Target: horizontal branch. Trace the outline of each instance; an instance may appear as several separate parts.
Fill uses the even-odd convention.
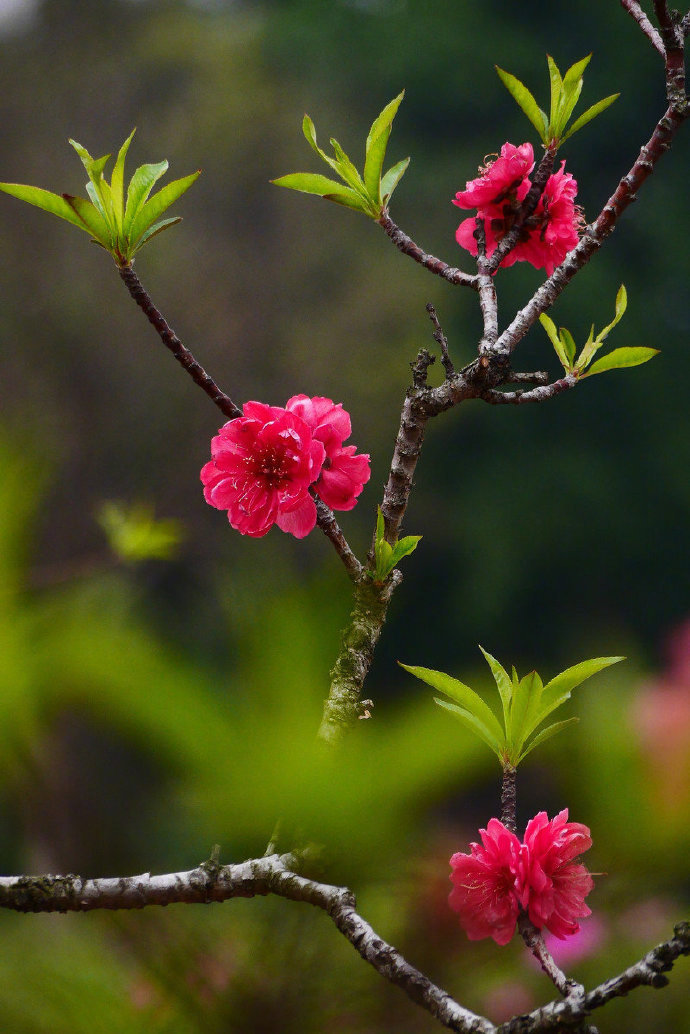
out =
[[[515,405],[546,401],[574,387],[578,384],[579,379],[571,373],[549,384],[542,384],[530,390],[502,391],[495,389],[488,389],[479,396],[485,401],[491,404],[510,404]]]
[[[297,854],[267,856],[232,865],[221,865],[213,859],[192,870],[156,876],[148,874],[104,879],[84,879],[78,876],[0,877],[0,907],[22,912],[82,912],[97,909],[136,909],[151,905],[221,902],[237,897],[246,898],[271,894],[308,903],[326,912],[340,931],[365,961],[450,1030],[464,1034],[494,1034],[495,1028],[490,1021],[466,1009],[407,961],[397,949],[383,940],[363,917],[357,913],[354,895],[346,888],[316,882],[293,871],[302,861]]]

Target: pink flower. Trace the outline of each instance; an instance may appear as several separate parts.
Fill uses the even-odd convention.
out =
[[[499,946],[508,943],[514,933],[520,908],[525,909],[534,925],[540,929],[545,927],[561,939],[579,931],[578,919],[591,913],[583,900],[593,887],[593,880],[583,865],[575,861],[576,857],[591,846],[590,830],[582,824],[567,822],[568,813],[566,809],[550,821],[544,811],[528,822],[523,843],[497,819],[491,819],[486,830],[480,830],[482,845],[471,843],[471,854],[454,854],[450,860],[453,889],[449,897],[450,907],[458,913],[461,924],[472,941],[491,936]]]
[[[468,182],[465,191],[457,193],[452,203],[464,209],[483,208],[490,205],[499,206],[505,201],[522,202],[529,190],[530,182],[527,178],[534,167],[533,147],[529,142],[517,147],[507,142],[501,148],[500,156],[480,169],[481,176]]]
[[[582,220],[581,212],[574,202],[577,192],[577,183],[571,174],[563,172],[566,161],[562,161],[560,170],[550,176],[536,210],[529,222],[537,224],[529,231],[527,239],[519,242],[514,252],[517,261],[527,261],[537,268],[544,268],[549,277],[554,269],[579,242],[578,228]]]
[[[501,267],[506,268],[518,261],[526,261],[550,274],[579,241],[578,231],[582,220],[581,210],[573,203],[577,192],[577,183],[571,174],[564,172],[564,161],[559,171],[550,176],[535,211],[522,227],[516,247],[501,261]],[[467,183],[466,190],[457,194],[453,203],[462,208],[477,208],[477,217],[483,219],[487,257],[491,257],[499,242],[513,226],[531,186],[529,175],[534,166],[532,145],[524,144],[517,147],[507,143],[502,147],[500,156],[483,170],[482,176]],[[456,232],[457,243],[472,254],[477,256],[476,217],[470,217],[461,223]]]
[[[317,522],[313,491],[334,509],[351,510],[370,475],[368,455],[356,455],[355,446],[342,446],[352,430],[349,415],[330,399],[300,395],[290,399],[284,409],[250,401],[243,406],[243,415],[225,424],[211,442],[212,460],[201,469],[206,501],[217,508],[227,510],[229,523],[241,533],[256,537],[264,536],[274,524],[298,538],[306,537]]]
[[[517,837],[498,820],[492,817],[486,828],[479,830],[483,846],[472,842],[470,855],[457,853],[450,858],[451,878],[454,887],[449,897],[449,906],[459,914],[460,922],[471,941],[491,936],[498,945],[505,945],[512,938],[517,920],[519,905],[516,883],[519,871],[521,845]]]
[[[274,523],[299,538],[306,536],[314,527],[316,520],[315,502],[309,493],[309,487],[318,477],[325,458],[325,450],[322,443],[313,439],[309,426],[297,416],[280,407],[273,407],[257,402],[246,402],[243,407],[243,416],[226,423],[211,441],[212,460],[202,468],[201,475],[206,501],[217,508],[227,510],[230,524],[243,534],[258,537],[265,535]]]
[[[370,476],[369,454],[357,454],[355,445],[343,446],[343,441],[351,435],[351,423],[349,415],[342,408],[342,403],[334,404],[330,399],[319,397],[309,398],[304,395],[297,395],[288,400],[285,409],[296,414],[311,428],[313,437],[324,444],[326,456],[320,475],[315,485],[315,491],[328,507],[337,510],[350,510],[355,506],[356,500]]]
[[[547,927],[556,937],[563,939],[577,932],[579,928],[577,919],[591,914],[591,910],[584,904],[584,899],[593,887],[593,880],[584,865],[573,860],[592,845],[589,828],[579,823],[567,822],[569,810],[565,809],[549,822],[546,812],[541,812],[530,821],[526,828],[521,857],[521,876],[520,903],[528,912],[530,920],[539,928]]]

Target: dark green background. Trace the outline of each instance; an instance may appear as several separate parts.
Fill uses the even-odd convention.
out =
[[[6,871],[72,870],[90,874],[191,868],[220,840],[225,861],[261,852],[276,814],[290,814],[332,845],[324,876],[360,887],[362,908],[388,937],[471,1007],[497,1017],[492,993],[505,983],[515,1009],[545,1000],[549,988],[524,966],[520,946],[469,945],[445,907],[446,862],[497,809],[498,782],[487,753],[434,711],[427,693],[398,672],[395,660],[445,669],[488,689],[476,643],[523,671],[535,666],[546,676],[589,655],[627,653],[628,663],[579,691],[580,724],[525,766],[519,818],[562,807],[593,827],[599,883],[591,904],[609,923],[609,941],[580,974],[591,984],[669,933],[687,895],[689,773],[666,810],[631,710],[640,686],[663,667],[663,640],[688,614],[687,182],[690,141],[682,134],[600,255],[583,271],[552,312],[580,341],[611,319],[617,286],[625,281],[630,307],[610,343],[662,349],[651,365],[598,377],[544,406],[492,408],[473,401],[430,425],[404,530],[425,537],[405,569],[367,689],[377,708],[331,784],[316,785],[310,746],[348,603],[348,583],[323,537],[242,539],[203,501],[197,476],[221,417],[171,360],[124,291],[110,259],[69,226],[9,198],[0,198],[0,318],[3,491],[2,706],[5,791],[0,858]],[[44,0],[31,24],[0,39],[0,178],[79,194],[85,176],[66,139],[73,136],[96,156],[115,149],[136,124],[129,165],[169,158],[173,178],[203,167],[202,178],[174,209],[185,221],[141,252],[136,269],[177,332],[232,397],[281,404],[295,392],[331,396],[352,414],[354,443],[372,454],[372,480],[343,526],[356,551],[365,553],[390,458],[410,360],[432,341],[424,304],[435,302],[458,366],[472,358],[481,329],[475,294],[447,286],[398,253],[374,224],[336,206],[270,186],[270,179],[294,170],[322,171],[299,130],[306,109],[323,144],[334,134],[357,163],[373,116],[403,87],[407,90],[389,145],[390,161],[413,156],[391,214],[425,249],[472,270],[453,240],[460,215],[449,200],[504,141],[538,141],[492,70],[495,62],[522,78],[546,105],[546,51],[563,69],[592,50],[582,103],[621,90],[620,101],[563,149],[587,217],[594,218],[665,107],[661,61],[614,0],[549,4],[414,2],[155,3],[142,0]],[[367,971],[320,917],[270,900],[140,917],[3,918],[4,936],[32,964],[0,980],[8,1031],[341,1031],[433,1030],[435,1024]],[[114,569],[93,511],[107,498],[148,501],[185,524],[186,539],[176,561]],[[670,991],[612,1006],[601,1030],[681,1030],[688,976],[682,965]],[[541,282],[541,273],[521,265],[496,277],[502,327]],[[558,370],[546,335],[536,327],[519,348],[516,368]]]

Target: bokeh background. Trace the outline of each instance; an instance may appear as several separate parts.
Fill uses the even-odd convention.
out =
[[[609,373],[544,406],[491,408],[474,401],[430,426],[404,530],[425,536],[405,570],[367,687],[376,707],[327,779],[312,770],[313,736],[348,606],[348,583],[326,540],[317,534],[300,543],[274,529],[265,540],[245,540],[203,502],[198,476],[220,415],[172,361],[124,290],[109,259],[73,228],[9,197],[0,197],[0,497],[0,865],[6,873],[50,871],[102,875],[190,868],[220,843],[223,862],[261,854],[278,815],[327,845],[322,876],[355,886],[363,914],[416,964],[470,1007],[498,1021],[552,997],[520,945],[469,944],[446,906],[448,861],[498,809],[498,771],[489,753],[433,707],[430,693],[396,668],[395,659],[446,670],[491,693],[476,643],[523,672],[536,667],[547,677],[585,657],[623,652],[629,659],[576,691],[580,723],[529,759],[519,786],[519,820],[564,807],[593,830],[594,916],[563,964],[590,986],[630,963],[687,915],[690,782],[689,484],[687,180],[690,138],[683,133],[608,243],[553,310],[579,341],[611,319],[617,287],[626,282],[630,308],[611,343],[661,347],[661,356],[642,369]],[[472,269],[453,241],[460,214],[449,202],[488,153],[535,136],[495,76],[494,62],[523,78],[545,105],[547,51],[564,67],[593,50],[583,102],[621,90],[619,102],[564,149],[587,216],[593,218],[646,139],[665,102],[660,60],[614,0],[574,0],[567,4],[390,0],[205,0],[22,0],[0,8],[0,178],[79,194],[84,173],[66,138],[74,137],[96,155],[115,150],[136,124],[129,166],[168,157],[173,177],[203,167],[203,176],[175,208],[185,221],[141,252],[136,269],[175,329],[232,397],[280,404],[297,391],[341,400],[353,416],[353,442],[372,455],[372,480],[343,526],[356,551],[366,552],[414,355],[431,342],[425,302],[437,305],[457,365],[471,360],[480,328],[475,296],[441,282],[398,253],[375,225],[332,204],[275,188],[268,181],[289,171],[320,170],[299,129],[306,109],[324,142],[334,134],[358,162],[370,121],[403,86],[407,90],[388,149],[391,161],[413,156],[391,214],[425,249]],[[118,915],[1,917],[0,1018],[7,1034],[344,1032],[433,1031],[437,1024],[367,968],[321,914],[279,899]],[[147,506],[185,532],[175,556],[126,564],[114,556],[96,516],[106,499]],[[608,1007],[599,1025],[608,1032],[689,1031],[690,969],[681,962],[665,992],[641,991]],[[497,278],[502,325],[540,283],[540,272],[517,266]],[[537,327],[521,346],[517,367],[557,369],[546,336]]]

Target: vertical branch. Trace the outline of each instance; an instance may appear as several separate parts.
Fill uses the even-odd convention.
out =
[[[516,805],[516,768],[505,761],[503,767],[503,774],[501,798],[501,820],[506,827],[513,833],[517,834]]]

